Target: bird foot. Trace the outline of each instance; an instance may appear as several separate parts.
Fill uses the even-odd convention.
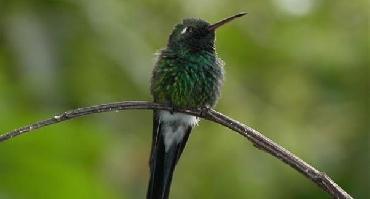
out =
[[[210,111],[211,107],[208,105],[204,105],[206,106],[203,106],[197,109],[200,111],[200,115],[203,117],[206,117],[207,116],[209,111]]]

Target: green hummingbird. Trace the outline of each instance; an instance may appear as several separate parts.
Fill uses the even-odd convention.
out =
[[[223,80],[223,62],[217,55],[215,49],[215,30],[225,24],[233,20],[246,14],[247,13],[240,13],[220,21],[212,25],[201,19],[190,18],[183,21],[175,26],[171,34],[166,48],[161,50],[152,73],[151,84],[151,93],[155,102],[169,105],[175,108],[207,108],[214,107],[220,95],[220,90]],[[185,114],[168,111],[154,111],[153,124],[153,133],[150,163],[150,177],[147,195],[147,199],[167,199],[169,195],[172,178],[175,167],[183,151],[191,131],[194,126],[196,126],[199,120],[197,117]]]

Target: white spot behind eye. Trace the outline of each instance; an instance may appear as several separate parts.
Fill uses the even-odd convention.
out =
[[[187,32],[188,27],[185,27],[181,32],[181,34],[183,34]]]

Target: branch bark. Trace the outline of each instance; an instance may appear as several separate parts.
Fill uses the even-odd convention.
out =
[[[339,186],[328,176],[323,172],[316,169],[289,151],[282,147],[252,128],[216,111],[212,109],[176,109],[176,112],[180,112],[185,113],[209,120],[227,127],[243,136],[253,143],[255,147],[264,151],[274,156],[298,171],[317,185],[324,191],[330,194],[333,198],[346,199],[351,199],[353,198]],[[96,113],[118,111],[131,109],[162,110],[167,110],[171,111],[173,108],[171,107],[155,103],[143,101],[126,101],[124,102],[110,103],[75,109],[56,115],[48,119],[37,122],[0,135],[0,142],[3,142],[12,138],[43,127],[79,117]]]

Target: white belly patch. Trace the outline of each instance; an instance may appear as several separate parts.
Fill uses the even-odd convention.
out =
[[[187,126],[189,125],[193,127],[197,125],[199,121],[199,119],[198,118],[194,116],[181,113],[174,113],[172,114],[168,111],[160,111],[159,114],[159,118],[161,122],[169,123],[173,122],[177,122],[177,123],[186,125]]]
[[[170,148],[172,145],[177,144],[176,145],[180,143],[183,139],[187,129],[189,126],[193,127],[198,124],[199,119],[197,117],[181,113],[175,113],[171,114],[170,112],[166,111],[160,111],[159,114],[159,118],[161,123],[163,123],[162,126],[162,130],[165,147],[165,151],[167,152]]]

